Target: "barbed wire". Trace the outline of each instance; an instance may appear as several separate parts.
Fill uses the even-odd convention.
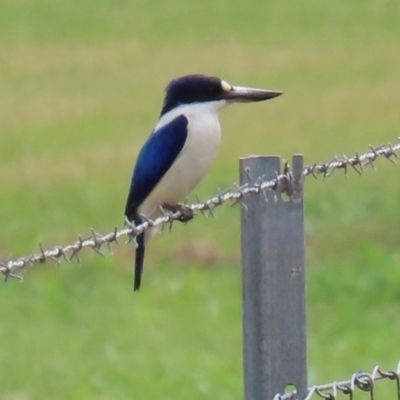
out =
[[[356,152],[354,156],[348,158],[345,154],[341,159],[336,156],[328,163],[319,163],[312,166],[305,166],[303,169],[303,176],[313,175],[315,178],[317,174],[321,174],[325,177],[329,176],[337,169],[343,169],[347,177],[349,165],[351,167],[361,176],[364,171],[364,167],[371,165],[375,171],[376,169],[374,162],[375,162],[377,158],[382,157],[395,164],[398,164],[393,158],[399,158],[397,153],[400,149],[400,137],[397,137],[399,143],[392,146],[391,144],[382,145],[377,147],[369,146],[370,151],[360,155]]]
[[[324,399],[332,400],[336,400],[340,394],[348,395],[349,399],[352,400],[354,393],[357,389],[369,393],[370,400],[375,400],[374,396],[375,382],[379,380],[386,379],[396,382],[396,389],[397,399],[400,400],[400,361],[395,369],[387,371],[383,370],[378,366],[375,367],[371,373],[361,372],[354,373],[350,379],[345,381],[334,382],[322,385],[315,385],[308,389],[308,395],[302,400],[310,400],[314,395]],[[288,393],[275,395],[274,400],[291,400],[296,398],[296,392],[295,391]]]
[[[143,216],[144,222],[136,226],[126,219],[126,227],[121,229],[116,228],[111,232],[104,235],[100,234],[91,228],[91,236],[83,238],[79,235],[77,240],[73,243],[65,246],[56,246],[45,251],[40,243],[39,252],[0,263],[0,271],[5,277],[5,282],[9,278],[23,279],[22,271],[36,263],[43,263],[50,260],[59,264],[62,257],[67,263],[75,259],[80,263],[79,252],[85,248],[91,248],[101,256],[105,256],[101,249],[104,244],[118,243],[118,239],[123,236],[128,236],[129,241],[135,242],[135,238],[149,228],[170,224],[170,228],[173,222],[183,217],[181,212],[168,212],[163,211],[163,215],[153,221]],[[262,177],[256,177],[251,185],[239,186],[235,185],[235,189],[219,193],[206,201],[201,201],[197,197],[197,203],[186,205],[195,212],[200,212],[208,216],[214,216],[213,209],[231,200],[232,205],[238,204],[246,195],[263,193],[267,202],[266,192],[270,191],[276,196],[273,192],[277,190],[292,196],[298,182],[294,177],[286,162],[282,175],[278,174],[272,179],[266,180]],[[356,153],[351,158],[344,155],[340,159],[336,156],[330,161],[326,163],[317,163],[311,166],[304,166],[302,172],[303,177],[322,175],[325,179],[338,169],[344,170],[346,177],[348,173],[348,167],[352,167],[361,176],[366,166],[370,165],[375,169],[375,161],[382,157],[395,164],[400,150],[400,136],[396,145],[389,144],[376,147],[370,146],[370,151],[362,154]],[[245,204],[241,203],[245,209]]]

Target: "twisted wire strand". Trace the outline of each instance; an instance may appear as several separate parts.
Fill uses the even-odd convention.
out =
[[[68,263],[75,258],[79,262],[79,254],[82,249],[89,247],[102,256],[105,256],[101,249],[104,244],[118,243],[118,239],[123,236],[128,236],[129,241],[135,242],[135,237],[151,227],[167,224],[171,226],[173,221],[180,219],[182,215],[180,211],[169,213],[163,211],[163,215],[153,221],[144,216],[144,222],[136,226],[127,220],[126,227],[120,229],[116,227],[113,231],[103,235],[91,228],[91,235],[84,239],[79,235],[77,240],[73,243],[65,246],[56,246],[45,251],[40,243],[39,252],[0,263],[0,271],[5,277],[5,282],[9,278],[23,279],[22,271],[36,263],[42,263],[51,260],[59,264],[62,257]],[[268,201],[266,194],[270,190],[275,197],[274,191],[278,190],[292,196],[298,183],[286,163],[282,174],[277,173],[273,179],[267,180],[262,177],[255,178],[253,185],[235,186],[235,190],[222,192],[205,201],[198,200],[198,202],[187,206],[195,212],[200,212],[209,216],[214,216],[213,211],[216,207],[230,201],[235,205],[248,195],[262,193]],[[302,172],[303,177],[321,175],[325,178],[329,176],[337,169],[344,170],[346,177],[349,165],[361,176],[366,166],[370,165],[375,169],[375,161],[382,157],[395,164],[400,150],[400,137],[395,145],[388,144],[376,147],[370,146],[370,151],[350,157],[344,155],[341,159],[336,156],[328,163],[317,163],[311,166],[304,166]],[[245,209],[245,204],[241,203]]]
[[[322,385],[315,385],[308,389],[308,395],[302,400],[310,400],[314,395],[324,399],[335,400],[342,394],[349,396],[349,399],[353,399],[353,395],[355,391],[360,390],[369,393],[371,400],[374,400],[374,393],[375,383],[379,380],[387,379],[396,383],[396,388],[397,400],[400,400],[400,361],[395,369],[386,371],[377,366],[375,367],[371,373],[359,372],[353,374],[350,379],[344,381],[334,382]],[[288,393],[275,395],[273,400],[291,400],[296,398],[296,393],[295,391]]]

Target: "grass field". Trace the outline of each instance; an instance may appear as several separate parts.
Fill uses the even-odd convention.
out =
[[[74,241],[78,234],[86,235],[92,226],[102,233],[122,224],[124,204],[134,160],[140,147],[156,122],[165,86],[171,78],[194,71],[220,76],[233,84],[265,87],[284,91],[286,95],[265,104],[233,106],[222,113],[223,143],[212,171],[196,192],[203,199],[237,182],[238,157],[249,153],[280,154],[289,159],[294,152],[303,152],[307,164],[331,159],[333,155],[367,150],[369,145],[395,141],[400,127],[400,4],[395,0],[255,0],[235,2],[224,0],[138,2],[134,0],[1,0],[0,5],[0,244],[0,259],[36,252],[40,241],[45,247]],[[200,216],[186,226],[177,225],[171,234],[163,234],[149,245],[143,288],[138,294],[132,292],[132,246],[113,247],[114,256],[102,259],[89,252],[82,254],[82,264],[45,265],[28,270],[24,284],[13,281],[0,288],[0,398],[10,400],[62,399],[242,399],[240,247],[239,208],[220,207],[214,220]],[[361,178],[352,172],[347,180],[339,173],[324,181],[307,180],[306,211],[309,336],[309,383],[314,384],[346,378],[357,370],[370,370],[375,364],[391,369],[400,359],[400,225],[398,168],[380,160],[377,174],[371,169]],[[377,392],[381,399],[395,394],[394,387],[382,383]]]

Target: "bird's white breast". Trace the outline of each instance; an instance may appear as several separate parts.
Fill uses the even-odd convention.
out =
[[[210,167],[214,159],[218,149],[221,137],[218,116],[218,111],[225,105],[225,101],[186,105],[176,108],[163,116],[156,127],[157,130],[178,116],[184,114],[188,119],[188,137],[182,150],[175,161],[148,197],[139,208],[139,212],[152,218],[160,215],[160,205],[165,204],[174,205],[184,200],[189,194],[198,184],[206,174]]]

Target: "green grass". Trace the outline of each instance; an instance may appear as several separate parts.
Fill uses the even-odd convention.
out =
[[[223,141],[215,166],[196,192],[203,199],[237,181],[238,158],[246,153],[279,154],[289,159],[294,152],[303,152],[307,164],[331,159],[333,155],[368,150],[368,145],[394,141],[399,134],[400,54],[398,50],[400,6],[396,0],[305,0],[229,2],[225,0],[140,2],[124,0],[4,0],[0,2],[0,200],[0,258],[17,257],[37,250],[39,241],[47,247],[68,243],[93,227],[103,232],[123,223],[122,215],[133,163],[139,149],[155,123],[166,83],[172,78],[191,71],[218,75],[232,83],[284,90],[285,96],[266,104],[231,107],[222,113]],[[155,239],[149,246],[143,288],[137,295],[132,292],[132,246],[113,247],[114,256],[102,259],[89,252],[82,253],[82,264],[45,265],[28,270],[25,283],[11,282],[0,289],[0,399],[242,399],[240,251],[239,208],[221,207],[216,212],[216,220],[200,217]],[[376,174],[371,168],[362,178],[351,172],[347,180],[339,173],[324,181],[306,181],[306,214],[309,335],[309,384],[345,379],[359,369],[369,370],[376,364],[392,369],[400,358],[397,344],[400,333],[400,229],[398,169],[381,160]],[[395,392],[393,386],[382,384],[377,393],[384,398]]]

